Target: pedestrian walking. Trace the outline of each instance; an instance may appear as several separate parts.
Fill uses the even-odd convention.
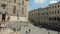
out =
[[[28,31],[26,31],[26,34],[28,34]]]
[[[32,29],[29,29],[29,33],[31,30]]]

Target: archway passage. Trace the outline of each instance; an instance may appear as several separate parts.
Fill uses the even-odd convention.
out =
[[[2,14],[2,22],[6,22],[5,21],[6,14]]]

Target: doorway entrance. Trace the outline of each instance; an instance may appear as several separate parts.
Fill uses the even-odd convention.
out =
[[[5,22],[6,14],[2,14],[2,22]]]

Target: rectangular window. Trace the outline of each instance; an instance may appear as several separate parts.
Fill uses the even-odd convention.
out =
[[[24,1],[22,1],[22,5],[24,5]]]
[[[15,1],[13,0],[9,0],[9,3],[13,3]]]
[[[54,11],[52,11],[52,14],[54,14]]]
[[[51,12],[48,13],[51,14]]]
[[[58,7],[59,9],[59,4]]]
[[[22,14],[24,14],[24,8],[22,8]]]
[[[16,6],[14,6],[13,11],[14,15],[16,12]]]
[[[14,3],[16,3],[16,0],[14,0]]]
[[[38,14],[39,16],[41,15],[39,14]]]
[[[58,13],[59,15],[59,11],[58,9]]]
[[[54,6],[51,7],[54,8]]]
[[[5,1],[7,0],[2,0]]]
[[[56,9],[56,4],[55,7]]]
[[[9,3],[11,3],[11,0],[9,0]]]
[[[55,13],[56,15],[56,10]]]

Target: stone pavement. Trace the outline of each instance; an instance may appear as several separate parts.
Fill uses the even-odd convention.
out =
[[[43,28],[40,28],[33,25],[31,23],[17,23],[17,22],[16,23],[7,23],[5,25],[7,28],[5,29],[5,31],[0,32],[0,34],[2,33],[2,34],[5,34],[6,33],[6,34],[58,34],[58,32],[57,31],[48,30]],[[16,28],[18,30],[14,32],[14,28]],[[3,32],[3,33],[2,32]]]

